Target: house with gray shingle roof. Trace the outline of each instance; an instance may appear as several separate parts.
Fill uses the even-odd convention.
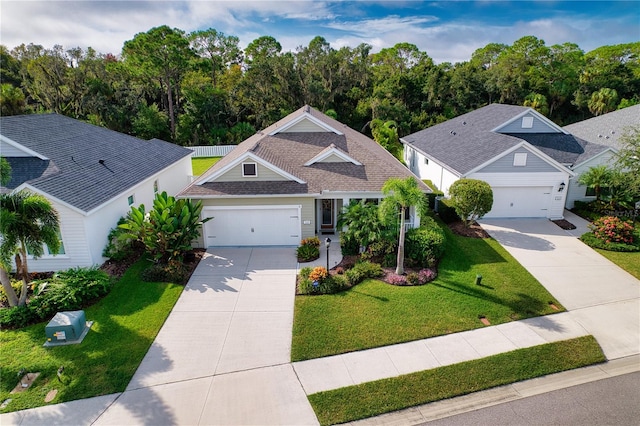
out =
[[[337,213],[353,199],[382,199],[382,185],[391,177],[405,178],[416,176],[375,141],[310,107],[305,106],[247,139],[182,191],[177,197],[203,200],[203,217],[214,217],[204,224],[201,244],[205,247],[219,246],[266,245],[299,245],[301,239],[325,233],[330,234],[336,232]],[[418,214],[412,209],[406,221],[415,227],[419,224]],[[427,193],[431,190],[420,181],[419,186]]]
[[[604,164],[614,168],[615,154],[621,147],[620,138],[633,127],[640,128],[640,104],[629,107],[578,122],[564,127],[563,129],[575,136],[590,143],[607,146],[612,148],[601,155],[591,157],[586,161],[575,166],[573,170],[578,177],[592,167]],[[567,197],[567,208],[572,208],[575,200],[586,201],[592,201],[596,199],[594,191],[582,185],[577,184],[577,178],[572,181]]]
[[[0,155],[6,158],[12,168],[11,181],[0,191],[5,192],[25,189],[45,196],[57,210],[60,218],[62,250],[56,254],[46,251],[47,255],[30,261],[30,269],[34,271],[58,270],[79,266],[90,266],[103,263],[102,252],[107,243],[108,233],[129,210],[131,205],[151,205],[158,190],[174,194],[187,185],[192,173],[190,156],[192,151],[174,144],[155,139],[147,141],[56,114],[35,114],[0,117]]]
[[[488,182],[493,190],[494,199],[493,208],[485,217],[546,217],[552,219],[563,218],[568,189],[576,175],[574,167],[587,164],[597,158],[610,158],[615,152],[609,147],[589,142],[573,135],[533,109],[526,107],[498,104],[492,104],[402,138],[405,160],[415,174],[430,181],[447,195],[450,184],[461,178],[479,179]]]

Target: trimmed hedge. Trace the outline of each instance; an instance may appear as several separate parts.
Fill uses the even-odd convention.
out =
[[[612,242],[608,243],[596,237],[591,231],[582,235],[579,239],[589,246],[593,248],[617,252],[636,252],[640,251],[640,246],[631,244],[619,243]]]
[[[452,205],[451,200],[447,199],[441,199],[438,203],[438,213],[442,221],[447,224],[455,222],[461,220],[457,213],[456,213],[455,209]]]

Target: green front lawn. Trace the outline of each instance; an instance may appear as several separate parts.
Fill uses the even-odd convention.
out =
[[[602,362],[606,360],[598,344],[591,335],[579,338],[527,348],[466,362],[344,388],[309,395],[309,399],[321,424],[325,425],[343,423],[423,404],[546,375]]]
[[[640,252],[617,252],[605,250],[597,249],[593,249],[617,265],[628,272],[635,277],[640,280]]]
[[[223,157],[199,157],[197,158],[192,158],[192,170],[194,176],[199,176],[205,172],[209,168],[219,161]]]
[[[101,301],[85,310],[87,320],[95,322],[82,344],[45,348],[45,322],[17,330],[5,330],[0,333],[0,402],[10,398],[12,402],[1,412],[6,412],[47,405],[44,400],[49,391],[58,390],[57,395],[51,404],[123,391],[126,387],[184,288],[176,284],[142,282],[138,276],[147,262],[142,260],[134,264],[114,286],[110,293]],[[28,372],[41,372],[40,376],[27,391],[14,394],[9,393],[18,382],[17,373],[23,368]],[[64,367],[62,382],[58,380],[56,373],[60,366]]]
[[[376,280],[368,280],[344,292],[331,295],[296,297],[292,349],[292,360],[297,361],[420,339],[483,327],[478,316],[485,316],[492,325],[558,312],[549,305],[551,301],[561,310],[565,310],[540,283],[493,239],[476,239],[457,236],[445,228],[447,236],[446,251],[438,269],[439,277],[428,285],[413,287],[395,287]],[[476,274],[482,275],[482,285],[475,285]]]

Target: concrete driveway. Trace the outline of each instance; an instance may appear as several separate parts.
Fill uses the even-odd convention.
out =
[[[578,226],[578,232],[565,231],[547,219],[481,219],[481,225],[493,237],[554,295],[570,312],[572,317],[597,339],[606,356],[610,360],[640,353],[640,282],[635,278],[575,238],[586,229],[586,221],[568,212],[566,219]]]
[[[296,258],[294,248],[228,248],[209,251],[200,263],[128,386],[125,392],[2,415],[2,424],[45,425],[314,425],[318,422],[290,362],[291,339],[295,291]]]

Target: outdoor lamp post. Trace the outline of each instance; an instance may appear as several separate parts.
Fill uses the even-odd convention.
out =
[[[326,238],[325,241],[326,253],[327,271],[329,271],[329,251],[331,240],[330,238]]]

